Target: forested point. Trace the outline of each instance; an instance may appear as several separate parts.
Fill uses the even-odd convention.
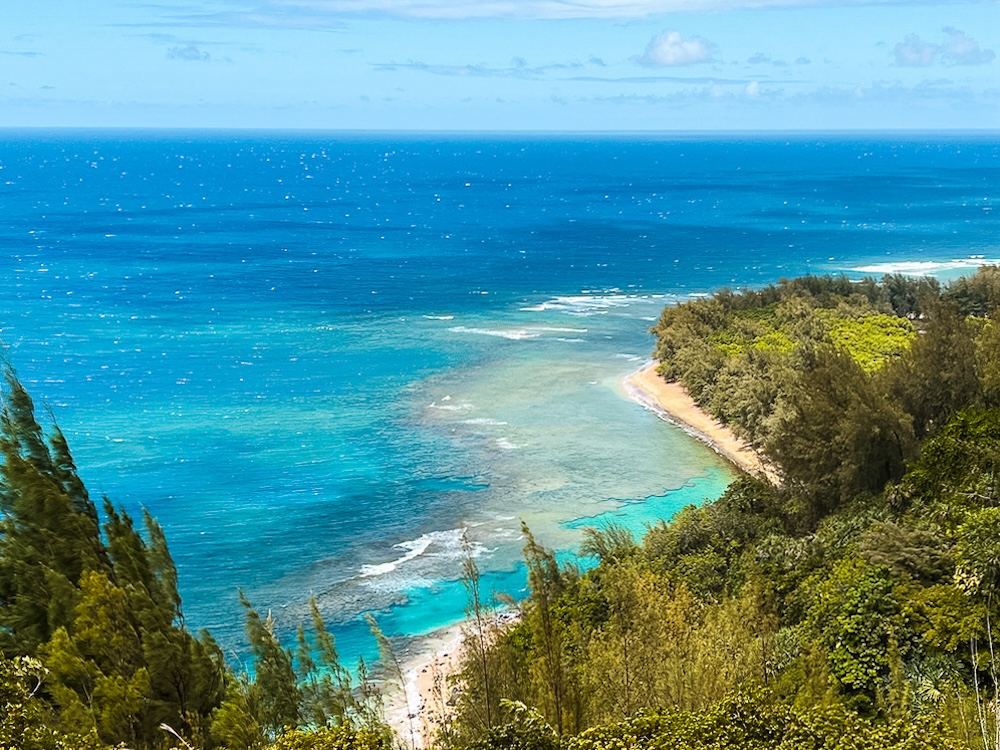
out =
[[[641,540],[616,526],[587,530],[581,553],[595,562],[585,571],[563,564],[524,527],[529,592],[525,601],[496,603],[480,586],[474,559],[463,566],[470,608],[461,671],[437,683],[435,745],[443,750],[702,750],[728,748],[800,750],[875,748],[1000,750],[1000,707],[995,649],[1000,565],[1000,270],[989,267],[949,285],[898,276],[852,283],[844,277],[805,277],[750,291],[727,291],[665,309],[653,329],[663,376],[681,382],[702,406],[755,446],[782,473],[782,487],[740,477],[717,501],[690,507],[648,529]],[[293,646],[280,643],[273,621],[242,600],[253,669],[235,673],[209,634],[186,629],[164,530],[147,514],[140,526],[105,498],[99,510],[80,481],[62,433],[39,426],[31,399],[8,367],[0,423],[0,694],[0,748],[166,749],[381,750],[410,745],[387,730],[379,697],[362,665],[356,681],[342,665],[315,603]],[[499,607],[518,611],[514,619],[494,617]]]

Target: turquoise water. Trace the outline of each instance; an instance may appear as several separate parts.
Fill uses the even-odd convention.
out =
[[[465,602],[459,579],[465,536],[485,574],[484,585],[516,595],[522,590],[520,520],[526,521],[541,541],[565,553],[576,547],[583,525],[613,520],[634,529],[721,493],[734,474],[714,453],[627,398],[620,382],[650,356],[649,327],[664,305],[726,285],[754,285],[805,272],[961,271],[1000,255],[994,206],[1000,185],[998,146],[988,138],[890,139],[559,139],[294,134],[7,131],[0,143],[0,234],[6,250],[0,271],[0,335],[23,380],[59,419],[89,487],[133,511],[146,507],[164,524],[178,567],[188,625],[209,628],[231,654],[243,650],[237,588],[290,632],[303,618],[306,597],[316,595],[348,659],[373,648],[360,614],[373,611],[389,634],[416,635],[460,618]]]

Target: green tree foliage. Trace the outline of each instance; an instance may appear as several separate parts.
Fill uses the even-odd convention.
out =
[[[811,501],[818,517],[857,494],[880,492],[887,482],[900,479],[904,471],[906,460],[912,455],[914,440],[910,417],[887,395],[872,385],[869,378],[851,357],[832,349],[821,348],[815,351],[808,366],[790,385],[776,412],[774,429],[767,445],[767,452],[780,466],[790,489]]]
[[[300,703],[300,716],[309,726],[322,726],[345,722],[360,711],[360,705],[354,695],[350,673],[341,664],[333,636],[328,632],[316,601],[313,597],[309,603],[312,630],[309,634],[302,625],[297,631],[296,672],[299,681]]]
[[[1000,666],[995,661],[1000,574],[1000,411],[990,407],[1000,401],[1000,336],[992,320],[966,318],[996,310],[995,273],[987,271],[942,291],[935,282],[894,277],[854,284],[842,278],[804,278],[749,292],[727,292],[665,310],[654,329],[663,374],[683,383],[702,405],[768,453],[785,477],[781,488],[741,478],[716,502],[688,508],[649,529],[640,543],[618,528],[588,531],[582,549],[599,563],[581,576],[567,575],[529,534],[526,550],[531,591],[521,623],[499,633],[486,659],[506,653],[522,678],[518,698],[536,720],[532,732],[509,721],[477,736],[462,733],[468,710],[459,711],[456,743],[497,748],[685,748],[993,748],[1000,715]],[[481,700],[481,683],[463,682],[459,705],[466,708]],[[733,692],[767,685],[768,693]],[[505,685],[495,691],[507,699],[514,691]]]
[[[971,316],[982,317],[989,315],[1000,306],[1000,270],[995,266],[982,266],[976,273],[969,277],[963,277],[953,282],[943,294],[943,298],[956,306],[963,316]]]
[[[223,664],[219,650],[207,635],[195,639],[184,627],[176,585],[176,573],[161,527],[146,515],[147,542],[134,527],[129,516],[106,502],[103,536],[95,508],[79,478],[63,435],[56,428],[46,443],[30,398],[9,369],[0,422],[0,450],[4,459],[0,473],[0,630],[5,655],[38,655],[49,672],[43,693],[55,708],[55,723],[68,732],[84,735],[94,730],[105,743],[125,741],[136,747],[157,747],[164,738],[158,724],[166,722],[191,738],[203,737],[211,713],[221,700]]]
[[[873,313],[857,317],[835,317],[830,321],[829,336],[834,346],[842,350],[856,362],[866,374],[870,375],[882,368],[885,364],[898,358],[909,349],[916,335],[915,327],[908,319],[886,314]]]
[[[960,745],[948,736],[944,727],[932,719],[921,718],[911,721],[873,722],[840,707],[803,711],[791,709],[769,701],[767,694],[744,692],[721,701],[707,710],[698,712],[675,711],[647,713],[627,721],[591,729],[559,744],[566,750],[619,750],[624,747],[639,750],[709,750],[735,748],[743,750],[858,750],[876,748],[883,750],[958,750]],[[477,750],[556,750],[556,739],[544,726],[511,725],[497,731],[477,746]]]
[[[94,732],[83,735],[61,733],[51,727],[52,719],[50,709],[41,696],[47,673],[39,661],[29,657],[0,658],[0,748],[15,750],[110,750],[107,745],[101,743]]]
[[[572,573],[560,569],[552,551],[539,544],[527,526],[522,523],[522,533],[525,538],[524,556],[528,571],[528,582],[531,593],[528,600],[525,616],[532,630],[532,654],[530,662],[530,673],[541,700],[539,705],[559,734],[577,727],[579,712],[579,700],[572,675],[566,660],[567,627],[557,608],[559,599],[571,581]]]
[[[220,745],[230,750],[255,750],[276,742],[291,731],[300,743],[314,742],[298,729],[331,729],[315,747],[336,747],[335,742],[355,742],[347,728],[358,728],[361,746],[365,746],[369,734],[385,736],[386,732],[380,716],[374,715],[364,703],[364,685],[356,696],[350,675],[340,662],[333,637],[327,629],[314,598],[309,603],[311,631],[300,625],[296,637],[297,647],[294,651],[282,644],[272,615],[262,617],[241,592],[240,598],[245,614],[245,628],[255,671],[229,676],[224,702],[215,713],[210,735]],[[306,743],[287,747],[313,747]],[[332,731],[337,727],[345,727],[343,732]]]
[[[0,412],[0,513],[0,645],[6,655],[31,655],[59,629],[70,622],[79,591],[80,578],[85,570],[108,570],[111,565],[101,542],[96,510],[78,478],[63,436],[57,430],[49,443],[45,442],[31,398],[9,368],[4,374],[7,386]]]
[[[925,444],[920,456],[907,475],[889,494],[889,500],[896,509],[916,515],[930,516],[951,532],[960,523],[969,511],[1000,504],[1000,409],[968,409],[958,413],[940,433]]]
[[[921,439],[936,432],[960,409],[978,404],[981,398],[982,386],[977,373],[975,330],[953,306],[939,303],[929,307],[922,335],[917,338],[909,351],[889,372],[888,390],[890,397],[912,417],[915,436]]]
[[[285,733],[272,744],[268,746],[268,750],[392,750],[392,744],[384,734],[368,729],[354,729],[345,725],[309,730],[292,730]]]
[[[893,594],[893,584],[884,570],[875,567],[862,560],[846,558],[837,563],[831,572],[812,583],[811,602],[808,618],[811,631],[821,634],[823,646],[829,655],[832,674],[847,690],[864,693],[865,705],[872,705],[882,682],[890,675],[890,659],[894,653],[904,656],[909,645],[909,627]]]
[[[976,365],[980,374],[984,405],[995,407],[1000,406],[1000,324],[994,314],[989,320],[985,321],[976,341]]]

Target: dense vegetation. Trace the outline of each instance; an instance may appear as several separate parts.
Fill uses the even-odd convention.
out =
[[[597,561],[586,573],[563,565],[524,527],[529,593],[513,626],[495,619],[472,559],[465,566],[471,616],[462,671],[439,689],[440,747],[476,750],[699,750],[733,748],[796,750],[1000,748],[1000,667],[994,659],[1000,570],[1000,271],[988,268],[943,289],[932,281],[892,277],[855,284],[842,278],[803,278],[748,292],[727,292],[666,309],[654,329],[663,375],[681,381],[699,402],[764,453],[783,477],[780,487],[742,477],[719,499],[655,525],[638,541],[618,526],[588,530],[583,552]],[[342,666],[316,605],[293,650],[278,641],[273,622],[244,601],[253,672],[235,674],[208,633],[192,634],[184,625],[175,571],[162,528],[146,515],[141,528],[106,499],[99,513],[78,476],[65,440],[56,427],[45,436],[28,395],[8,369],[0,424],[0,747],[26,750],[202,748],[293,750],[387,750],[395,741],[385,728],[377,695],[364,678],[356,685]]]
[[[0,748],[39,750],[86,748],[97,750],[121,743],[138,750],[178,746],[243,750],[271,747],[275,750],[379,750],[390,741],[369,688],[352,686],[348,673],[339,664],[333,641],[313,603],[311,630],[300,629],[296,653],[280,644],[270,617],[262,618],[244,599],[248,640],[254,657],[254,675],[232,673],[209,633],[192,634],[184,624],[175,568],[161,527],[147,514],[142,535],[128,514],[104,500],[103,522],[78,475],[63,434],[55,427],[46,440],[29,395],[8,368],[0,422],[0,704]]]
[[[717,502],[689,508],[649,529],[641,542],[617,527],[589,530],[584,550],[599,560],[586,574],[562,565],[526,531],[530,594],[514,627],[486,626],[471,634],[464,669],[454,684],[453,709],[440,741],[456,747],[597,750],[616,748],[1000,748],[997,664],[994,655],[1000,584],[1000,323],[1000,271],[986,268],[943,289],[932,281],[893,277],[854,284],[843,278],[802,278],[743,293],[726,292],[665,309],[654,330],[662,373],[683,383],[699,403],[759,448],[784,480],[778,487],[750,478],[738,479]]]

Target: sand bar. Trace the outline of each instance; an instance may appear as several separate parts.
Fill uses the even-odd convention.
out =
[[[709,445],[713,450],[743,471],[768,481],[776,486],[780,486],[781,480],[776,470],[762,459],[749,445],[739,438],[726,426],[702,410],[679,383],[665,381],[657,371],[659,363],[655,361],[626,377],[624,384],[627,394],[656,413],[662,418],[680,427],[693,436]]]

